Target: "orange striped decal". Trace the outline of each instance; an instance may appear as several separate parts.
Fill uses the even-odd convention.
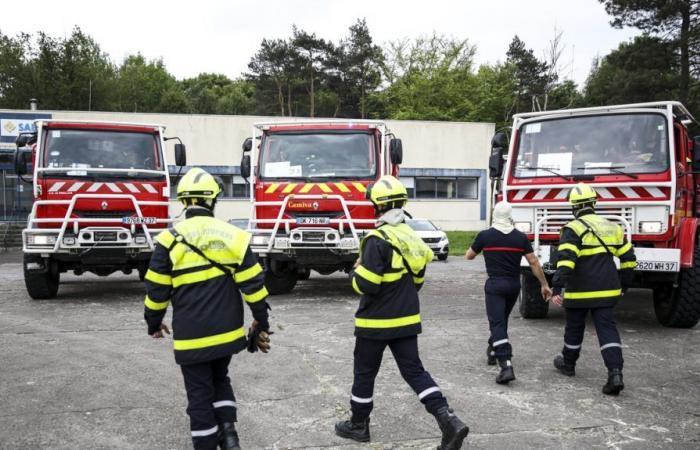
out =
[[[280,185],[279,183],[272,183],[267,189],[265,192],[266,194],[270,194],[275,192]]]
[[[307,183],[300,189],[299,193],[303,194],[307,193],[313,188],[315,184],[313,183]]]
[[[283,194],[287,194],[293,191],[294,189],[297,185],[296,183],[289,183],[282,191]]]
[[[353,185],[359,192],[364,193],[366,192],[366,188],[362,183],[356,182],[352,182]]]
[[[325,183],[320,183],[316,185],[325,193],[331,193],[334,191]]]
[[[339,182],[336,182],[335,185],[338,189],[339,191],[343,193],[347,193],[351,192],[349,188],[344,184]]]

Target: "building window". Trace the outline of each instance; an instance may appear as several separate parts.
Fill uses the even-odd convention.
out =
[[[478,199],[478,178],[474,177],[401,177],[401,181],[406,187],[408,192],[409,198],[428,199]]]
[[[231,198],[249,198],[250,194],[250,184],[245,181],[241,176],[234,175],[232,181],[232,194]]]

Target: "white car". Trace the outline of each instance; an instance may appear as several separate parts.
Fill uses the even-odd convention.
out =
[[[429,220],[420,218],[415,218],[413,219],[407,219],[406,222],[433,251],[437,258],[442,261],[447,260],[449,251],[449,241],[446,233],[436,226]]]

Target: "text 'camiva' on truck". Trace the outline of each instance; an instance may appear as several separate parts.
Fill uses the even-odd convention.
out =
[[[23,234],[24,276],[29,295],[35,299],[56,297],[61,273],[71,270],[78,275],[88,271],[104,277],[118,270],[128,274],[135,268],[143,279],[153,248],[153,237],[170,223],[168,202],[170,185],[165,149],[164,127],[157,125],[49,120],[35,122],[36,131],[18,136],[15,163],[16,173],[21,177],[28,173],[29,154],[33,165],[33,179],[22,179],[33,184],[34,203]],[[175,144],[176,164],[186,164],[184,144]]]
[[[252,208],[249,228],[253,235],[250,247],[264,260],[266,272],[266,286],[271,293],[278,294],[291,291],[299,279],[308,278],[311,269],[323,274],[330,274],[339,270],[350,271],[359,254],[360,239],[375,223],[373,206],[365,197],[367,186],[384,174],[398,175],[398,166],[402,160],[402,146],[382,121],[350,120],[306,120],[295,122],[258,123],[253,126],[253,136],[243,143],[244,154],[241,164],[241,173],[244,178],[250,178],[253,186],[251,193]],[[251,160],[255,167],[251,172]]]
[[[547,273],[551,275],[556,269],[557,244],[561,227],[573,218],[567,200],[568,191],[575,183],[583,181],[594,187],[598,195],[597,213],[622,225],[634,246],[638,262],[635,272],[635,287],[653,289],[656,316],[664,326],[693,327],[700,318],[700,250],[698,243],[700,137],[690,138],[687,127],[694,119],[684,106],[676,101],[647,103],[519,114],[515,115],[509,146],[506,134],[499,132],[493,138],[489,173],[493,179],[495,199],[511,203],[516,227],[530,237]],[[538,284],[530,272],[523,267],[520,310],[524,318],[546,317],[548,305],[541,297]]]

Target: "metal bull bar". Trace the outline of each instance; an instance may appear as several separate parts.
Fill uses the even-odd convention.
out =
[[[102,199],[111,199],[130,200],[133,206],[138,218],[144,219],[140,205],[149,206],[170,206],[168,201],[138,201],[132,194],[76,194],[71,199],[61,200],[36,200],[28,217],[27,228],[22,231],[24,252],[57,252],[61,245],[65,233],[69,223],[73,224],[74,234],[78,234],[80,223],[113,223],[120,220],[113,218],[72,218],[71,216],[78,200],[85,199],[91,200]],[[59,232],[52,250],[46,248],[36,249],[27,249],[27,234],[54,233]],[[35,218],[38,206],[51,206],[53,205],[68,205],[65,216],[61,218]],[[140,224],[144,232],[148,248],[153,251],[154,245],[147,223],[142,220]],[[35,228],[38,223],[61,223],[61,228]],[[176,219],[170,218],[165,219],[157,218],[152,223],[173,223]],[[137,223],[130,223],[131,236],[135,234]]]
[[[571,220],[574,219],[574,215],[546,215],[538,220],[535,225],[533,246],[535,251],[539,250],[540,242],[540,234],[541,226],[550,220],[559,219]],[[596,214],[598,215],[612,221],[620,222],[625,230],[628,242],[632,242],[632,228],[628,220],[621,216],[617,215]]]
[[[343,224],[348,223],[354,242],[354,248],[359,246],[359,238],[354,224],[370,223],[373,224],[377,221],[374,219],[353,219],[349,211],[348,206],[372,206],[371,202],[367,201],[353,200],[346,200],[341,195],[333,194],[289,194],[281,201],[258,201],[254,202],[249,227],[249,231],[256,233],[270,233],[270,236],[266,251],[270,252],[274,245],[275,239],[279,231],[280,226],[283,224],[285,228],[285,232],[289,235],[291,231],[290,224],[297,224],[296,219],[284,219],[283,216],[287,209],[290,200],[334,200],[339,201],[344,212],[345,218],[339,219],[329,219],[329,225],[336,225],[339,233],[343,235]],[[276,219],[258,219],[253,217],[257,206],[281,206]],[[274,223],[272,230],[265,229],[253,228],[252,225],[261,223]]]

